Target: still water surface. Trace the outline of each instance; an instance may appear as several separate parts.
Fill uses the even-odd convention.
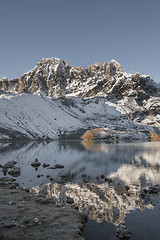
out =
[[[0,143],[0,164],[4,164],[10,161],[17,161],[16,166],[21,168],[21,174],[16,178],[21,186],[29,188],[33,187],[39,191],[44,191],[46,184],[48,184],[47,190],[45,190],[48,197],[53,197],[57,203],[61,201],[62,191],[62,185],[65,190],[65,195],[74,199],[74,204],[79,207],[79,210],[87,213],[90,219],[84,232],[85,239],[118,239],[115,235],[115,230],[120,223],[125,222],[127,226],[132,232],[131,239],[137,240],[144,239],[148,240],[152,239],[156,240],[160,239],[160,188],[160,142],[153,142],[114,144],[110,144],[102,143],[94,144],[82,142],[65,141],[57,142],[43,142],[39,143],[31,142],[16,142]],[[48,169],[43,167],[43,163],[53,165],[60,164],[65,167],[61,169]],[[36,169],[31,166],[36,157],[42,165]],[[159,190],[154,193],[149,193],[152,186]],[[0,178],[4,175],[0,169]],[[145,188],[146,194],[141,194]]]

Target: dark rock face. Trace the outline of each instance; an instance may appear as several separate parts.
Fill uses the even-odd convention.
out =
[[[25,74],[19,79],[15,79],[12,81],[8,81],[8,79],[3,77],[0,81],[0,89],[4,91],[5,92],[28,93],[45,93],[45,94],[50,96],[51,95],[58,97],[63,96],[65,92],[65,87],[66,83],[65,82],[68,77],[70,68],[68,64],[64,61],[59,60],[61,59],[56,59],[50,58],[52,59],[42,59],[37,65],[34,69]],[[54,93],[53,95],[53,91],[54,89]]]
[[[37,93],[39,94],[44,93],[49,96],[52,96],[56,98],[69,95],[74,93],[77,96],[87,97],[102,96],[109,96],[118,100],[126,96],[134,97],[138,101],[149,98],[149,96],[153,96],[157,94],[160,96],[160,89],[153,80],[151,80],[149,76],[140,76],[139,73],[133,74],[126,74],[123,70],[120,64],[114,60],[112,60],[108,63],[106,62],[101,66],[99,62],[91,65],[86,69],[79,67],[70,67],[67,62],[61,60],[56,58],[45,58],[38,63],[34,69],[25,74],[19,79],[15,79],[9,82],[7,78],[0,79],[0,90],[3,92],[26,93]]]

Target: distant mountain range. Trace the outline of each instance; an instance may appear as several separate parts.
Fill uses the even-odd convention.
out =
[[[9,81],[7,78],[0,79],[0,139],[17,139],[22,138],[33,139],[79,139],[82,134],[84,140],[99,139],[105,139],[113,141],[121,140],[139,139],[144,140],[153,139],[160,140],[160,85],[152,80],[148,75],[140,75],[139,73],[131,74],[124,72],[120,64],[114,60],[104,64],[96,63],[85,69],[81,67],[70,67],[67,62],[56,58],[44,58],[37,64],[35,68],[25,74],[19,79],[17,78]]]

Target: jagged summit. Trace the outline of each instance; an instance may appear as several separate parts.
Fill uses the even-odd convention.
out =
[[[84,97],[107,96],[114,98],[120,99],[124,96],[134,96],[138,94],[138,92],[149,95],[153,94],[157,94],[159,90],[157,84],[151,80],[149,76],[145,75],[140,76],[138,73],[134,74],[129,74],[124,71],[121,66],[117,61],[112,59],[109,63],[105,62],[102,66],[100,63],[96,63],[89,66],[85,69],[82,67],[71,67],[67,62],[62,60],[58,58],[43,58],[32,70],[26,73],[21,77],[10,81],[6,78],[0,79],[0,89],[2,92],[21,93],[34,93],[39,94],[44,93],[49,96],[53,96],[54,98],[58,98],[63,96],[70,97],[71,95]]]
[[[153,127],[160,127],[160,87],[147,75],[140,75],[139,73],[131,74],[125,72],[117,61],[113,60],[106,62],[102,65],[98,62],[87,67],[86,69],[82,67],[71,67],[67,62],[57,58],[43,58],[32,70],[26,73],[21,77],[10,81],[6,78],[0,79],[0,134],[4,134],[8,136],[11,132],[19,136],[24,135],[34,138],[49,138],[53,139],[64,134],[68,134],[89,128],[97,129],[96,134],[103,132],[102,136],[108,134],[108,129],[112,129],[112,135],[117,135],[117,128],[122,133],[118,132],[119,137],[125,138],[126,137],[131,138],[146,139],[150,138],[149,132],[154,132],[153,128],[140,127],[137,124],[149,125]],[[133,121],[137,123],[134,126]]]

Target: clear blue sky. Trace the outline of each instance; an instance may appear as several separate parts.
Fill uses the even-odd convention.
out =
[[[160,82],[160,0],[0,0],[0,78],[7,75],[10,80],[20,76],[34,67],[38,61],[45,57],[57,57],[67,61],[72,66],[82,66],[86,68],[89,65],[98,61],[102,63],[114,59],[120,62],[124,70],[133,73],[138,71],[142,74],[148,74],[155,80]]]

